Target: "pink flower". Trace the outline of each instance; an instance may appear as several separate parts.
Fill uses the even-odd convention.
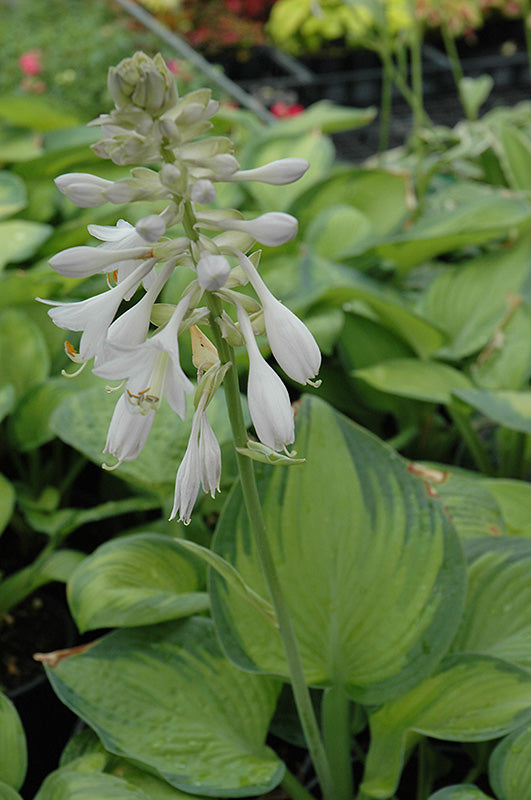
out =
[[[42,71],[41,54],[39,50],[31,50],[21,55],[18,62],[21,69],[25,76],[34,76],[38,74]]]
[[[296,116],[304,111],[304,107],[300,104],[291,104],[291,105],[281,101],[277,101],[271,106],[270,111],[273,115],[279,118],[284,118],[289,117]]]

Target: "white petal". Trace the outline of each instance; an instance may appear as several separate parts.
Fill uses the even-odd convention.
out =
[[[201,482],[204,493],[210,493],[211,497],[215,497],[216,490],[219,491],[221,475],[221,452],[219,444],[207,418],[206,411],[201,414],[199,448],[201,472]]]
[[[71,173],[58,176],[55,180],[58,189],[77,205],[84,208],[96,207],[107,202],[105,192],[112,185],[111,181],[94,176],[90,174],[80,173]]]
[[[227,230],[235,230],[250,234],[255,239],[262,244],[270,246],[278,246],[288,242],[296,236],[298,229],[298,223],[296,218],[288,214],[281,212],[268,212],[252,220],[228,219],[219,221],[217,227]]]
[[[294,419],[288,392],[281,379],[262,357],[257,346],[248,316],[243,309],[239,306],[238,313],[240,328],[245,340],[249,356],[248,403],[252,421],[259,439],[265,444],[274,450],[278,451],[294,441]]]
[[[276,360],[289,377],[303,384],[315,377],[319,370],[321,362],[321,354],[318,346],[312,334],[300,319],[284,305],[277,300],[267,287],[251,261],[248,257],[241,253],[238,255],[240,265],[255,291],[263,307],[266,332],[272,352]]]
[[[147,244],[143,246],[118,251],[107,249],[101,246],[96,247],[80,246],[69,248],[53,256],[49,261],[53,269],[62,275],[70,277],[87,277],[102,272],[108,272],[110,267],[116,268],[118,263],[128,259],[136,261],[152,258],[152,253]]]
[[[174,497],[174,504],[170,517],[171,521],[179,512],[179,521],[190,522],[191,514],[200,488],[201,476],[199,450],[197,438],[198,432],[199,416],[195,413],[191,433],[185,454],[177,472]]]
[[[104,453],[108,453],[116,457],[120,462],[134,460],[142,450],[151,429],[155,411],[150,411],[146,414],[132,413],[125,395],[122,394],[115,407],[109,428]]]
[[[210,291],[215,291],[224,286],[231,272],[231,268],[227,259],[223,255],[205,254],[199,259],[196,269],[198,281],[202,289]]]
[[[241,170],[230,176],[227,180],[235,181],[257,180],[264,183],[275,185],[283,185],[293,183],[303,176],[310,164],[304,159],[300,158],[286,158],[271,162],[263,166],[257,168],[246,170]]]

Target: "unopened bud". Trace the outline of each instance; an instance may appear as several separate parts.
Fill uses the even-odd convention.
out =
[[[219,255],[208,254],[202,256],[197,263],[197,276],[200,286],[204,289],[210,291],[215,291],[224,286],[231,272],[231,268],[227,259],[223,256]]]
[[[195,202],[203,205],[211,203],[216,199],[216,191],[211,181],[205,179],[201,179],[196,181],[191,190],[191,199]]]
[[[148,243],[153,243],[159,240],[165,231],[165,224],[159,215],[150,215],[138,221],[135,227],[136,232]]]

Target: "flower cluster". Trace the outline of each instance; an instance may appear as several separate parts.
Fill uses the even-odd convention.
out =
[[[116,457],[118,464],[136,458],[144,445],[163,396],[178,416],[185,417],[186,395],[194,393],[194,412],[189,443],[177,474],[172,516],[188,522],[200,488],[214,495],[219,488],[221,469],[220,447],[207,418],[208,406],[230,366],[230,359],[221,360],[218,351],[222,345],[226,356],[232,346],[246,346],[249,357],[248,399],[251,418],[261,446],[247,451],[262,459],[286,451],[294,439],[293,413],[287,391],[276,371],[262,357],[254,335],[265,330],[274,359],[289,377],[302,384],[312,381],[319,369],[321,357],[315,340],[304,324],[272,295],[257,270],[260,252],[249,253],[256,242],[275,247],[291,240],[297,233],[297,219],[285,213],[271,212],[249,220],[236,210],[204,208],[216,198],[215,182],[254,180],[280,185],[295,181],[305,173],[308,163],[298,158],[282,159],[251,170],[241,170],[228,137],[204,136],[218,107],[206,89],[178,98],[173,77],[162,59],[138,53],[109,71],[109,87],[116,109],[91,123],[101,126],[103,137],[94,147],[97,154],[118,164],[162,163],[161,168],[134,167],[127,178],[112,181],[81,173],[62,175],[55,180],[60,191],[81,207],[145,200],[158,201],[163,210],[143,218],[134,226],[121,219],[116,226],[89,225],[89,233],[101,242],[97,247],[79,246],[62,251],[51,259],[51,266],[62,275],[81,278],[106,273],[109,289],[79,302],[42,301],[52,306],[48,313],[57,326],[82,333],[78,351],[66,341],[66,354],[79,366],[74,375],[93,359],[93,372],[104,379],[119,381],[122,391],[111,420],[104,452]],[[196,273],[175,306],[156,301],[175,269],[191,267]],[[179,335],[190,330],[194,366],[197,370],[198,384],[196,390],[180,364]],[[141,298],[119,314],[121,302],[137,298],[143,287]],[[210,326],[218,350],[198,326]],[[239,290],[249,283],[256,297]],[[167,232],[176,225],[179,235],[169,236]]]

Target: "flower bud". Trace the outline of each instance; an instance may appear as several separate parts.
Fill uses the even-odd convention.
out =
[[[178,100],[178,96],[174,76],[167,67],[162,57],[158,54],[152,59],[142,52],[138,52],[132,58],[124,59],[117,67],[109,69],[108,85],[109,91],[118,109],[133,105],[146,111],[154,116],[158,116],[174,106]]]
[[[218,227],[227,230],[232,230],[239,231],[250,234],[255,239],[262,244],[270,246],[278,246],[288,242],[296,236],[298,229],[298,223],[296,218],[288,214],[281,212],[268,212],[252,220],[229,219],[218,221]]]
[[[261,167],[247,170],[240,170],[226,180],[235,181],[257,180],[264,183],[275,185],[283,185],[293,183],[303,176],[310,164],[304,159],[300,158],[286,158],[271,162]]]
[[[148,243],[155,243],[165,232],[166,227],[164,222],[159,215],[150,215],[139,220],[135,227],[136,232]]]
[[[202,256],[197,263],[197,276],[200,286],[204,289],[210,291],[215,291],[224,286],[230,274],[231,270],[230,264],[224,256],[218,255],[208,254]]]
[[[71,173],[58,176],[55,180],[56,185],[60,191],[79,207],[86,208],[96,207],[103,204],[107,201],[106,191],[114,184],[110,181],[90,174],[78,173]]]
[[[191,199],[195,202],[203,205],[211,203],[216,199],[216,191],[211,181],[206,179],[200,179],[195,182],[191,191]]]

